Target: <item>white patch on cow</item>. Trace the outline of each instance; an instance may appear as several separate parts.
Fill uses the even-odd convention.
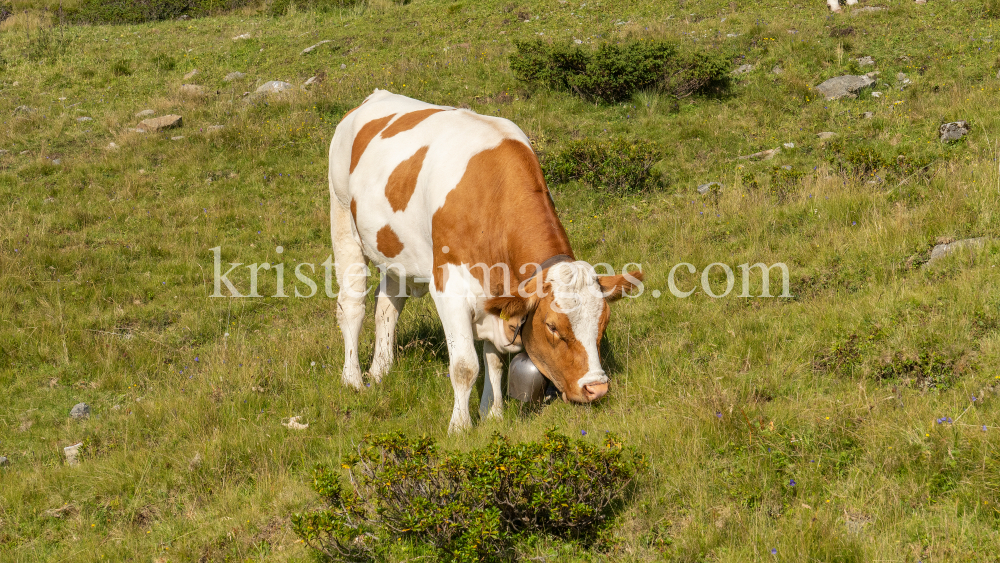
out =
[[[589,263],[582,261],[558,263],[549,269],[546,281],[551,285],[557,310],[568,317],[575,337],[582,345],[587,355],[588,372],[578,381],[581,392],[583,386],[596,383],[608,383],[608,377],[601,366],[597,343],[599,332],[599,322],[605,303],[595,270]]]

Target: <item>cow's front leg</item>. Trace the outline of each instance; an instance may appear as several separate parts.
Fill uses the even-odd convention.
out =
[[[486,376],[479,410],[481,418],[503,418],[503,393],[501,388],[502,376],[502,359],[499,352],[491,341],[484,341],[483,353]]]
[[[479,371],[478,358],[475,349],[472,324],[473,312],[464,295],[458,292],[449,292],[447,288],[444,293],[431,292],[445,333],[449,357],[449,375],[454,393],[454,406],[449,428],[449,434],[460,432],[472,427],[469,409],[469,398]]]
[[[383,273],[376,305],[375,328],[375,348],[373,361],[369,374],[377,382],[381,381],[382,376],[386,374],[393,364],[395,347],[395,330],[399,315],[403,309],[406,301],[405,290],[405,285],[391,275]]]

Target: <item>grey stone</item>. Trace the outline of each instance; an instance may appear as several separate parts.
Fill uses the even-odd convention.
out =
[[[793,142],[786,142],[788,143],[783,143],[783,147],[787,149],[794,149],[795,147],[795,143]]]
[[[243,72],[235,71],[228,74],[224,77],[224,82],[230,82],[234,80],[244,79],[246,75]]]
[[[148,117],[155,115],[155,111],[151,109],[147,109],[139,112],[135,114],[135,117],[139,118],[143,118]]]
[[[181,94],[192,96],[201,96],[205,94],[205,90],[202,86],[194,84],[182,84],[179,90]]]
[[[970,128],[966,121],[958,121],[942,124],[939,128],[939,137],[942,142],[948,142],[955,141],[960,139],[970,132]]]
[[[869,111],[870,112],[864,112],[861,116],[865,119],[871,119],[873,118],[875,114],[874,113]]]
[[[76,121],[79,122],[86,122],[91,121],[94,119],[93,118],[85,116],[81,117],[76,118]]]
[[[871,66],[875,64],[874,59],[870,56],[865,56],[856,60],[860,66]]]
[[[70,417],[79,420],[88,418],[90,414],[90,407],[85,403],[78,403],[72,408],[70,413]]]
[[[9,461],[6,456],[0,456],[0,467],[7,466],[11,463]]]
[[[14,110],[14,114],[29,114],[33,113],[37,111],[36,109],[26,105],[17,106]]]
[[[82,442],[69,446],[63,448],[67,464],[71,466],[75,466],[79,464],[79,460],[78,457],[79,453],[79,449],[83,444]]]
[[[739,159],[764,160],[768,160],[772,158],[776,155],[781,152],[781,148],[774,148],[744,156],[740,156]]]
[[[189,72],[182,77],[186,80],[188,80],[199,74],[199,70],[195,68]]]
[[[311,86],[311,85],[320,83],[323,80],[317,76],[314,76],[310,78],[302,85],[305,86]]]
[[[207,131],[210,133],[221,131],[224,127],[223,125],[212,125],[207,127]]]
[[[793,169],[791,165],[784,165],[780,167],[785,170],[790,171]]]
[[[239,35],[232,38],[234,40],[241,40],[250,39],[251,36],[250,33],[246,33]]]
[[[821,140],[826,140],[835,137],[837,134],[834,132],[830,132],[826,131],[828,132],[821,132],[817,134],[817,137]]]
[[[52,162],[53,165],[59,165],[61,164],[61,160],[59,159],[53,159]]]
[[[874,83],[874,79],[865,75],[861,76],[851,75],[845,75],[829,79],[820,84],[815,87],[827,100],[835,100],[843,98],[856,98],[856,93],[861,90],[870,86]]]
[[[347,65],[343,63],[340,65],[340,69],[343,70],[347,68]],[[1000,73],[998,73],[998,77],[1000,77]]]
[[[181,140],[185,138],[184,136],[174,136],[170,138],[172,139],[170,140],[176,141]]]
[[[700,185],[697,188],[698,194],[705,195],[712,191],[713,187],[717,186],[719,190],[723,189],[724,185],[719,182],[712,182]]]
[[[333,40],[323,40],[318,43],[306,48],[299,54],[304,55],[312,52],[322,45],[330,42]]]
[[[144,120],[138,124],[137,129],[141,132],[156,132],[162,130],[182,126],[182,116],[176,115],[166,115],[156,118],[152,118]]]
[[[772,74],[780,75],[784,73],[784,71],[779,65],[775,65],[771,70]]]
[[[933,248],[929,259],[924,268],[930,267],[935,263],[952,254],[958,251],[967,250],[970,252],[981,249],[987,243],[989,239],[985,237],[979,237],[977,238],[966,239],[944,244],[938,244]]]
[[[742,75],[750,72],[755,69],[754,65],[748,64],[743,64],[730,73],[734,76]]]
[[[285,92],[294,88],[292,84],[286,82],[274,80],[267,82],[256,89],[255,93],[260,94],[269,94]]]

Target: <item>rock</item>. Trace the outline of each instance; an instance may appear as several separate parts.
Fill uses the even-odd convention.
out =
[[[72,408],[70,413],[70,417],[74,419],[80,420],[88,418],[90,415],[90,407],[85,403],[79,403]]]
[[[0,149],[0,156],[2,156],[8,154],[9,151]]]
[[[8,466],[10,463],[7,457],[5,456],[0,456],[0,467]]]
[[[790,165],[784,165],[780,167],[782,168],[781,169],[789,171],[790,171],[794,168]]]
[[[784,73],[783,69],[778,65],[775,65],[771,70],[772,74],[780,75]]]
[[[864,112],[861,116],[865,119],[871,119],[874,117],[874,113],[869,111],[870,112]]]
[[[255,93],[260,94],[271,94],[284,92],[294,88],[293,84],[281,81],[274,80],[265,83],[256,89]]]
[[[210,133],[221,131],[224,127],[223,125],[210,125],[212,126],[208,126],[207,131]]]
[[[85,116],[76,118],[77,123],[78,122],[88,122],[93,120],[93,118]]]
[[[302,85],[305,86],[310,86],[322,82],[322,79],[317,76],[314,76],[310,78]]]
[[[200,452],[196,452],[195,456],[190,460],[188,469],[191,471],[197,470],[202,464],[202,458]]]
[[[700,185],[697,188],[698,194],[705,195],[712,191],[713,187],[717,186],[719,190],[723,189],[724,185],[719,182],[712,182]]]
[[[251,35],[249,33],[245,33],[231,38],[235,41],[236,40],[241,40],[250,39]]]
[[[205,90],[202,86],[194,84],[182,84],[179,90],[181,94],[192,96],[201,96],[205,94]]]
[[[176,18],[180,21],[186,21],[191,19],[190,15],[184,14]]]
[[[874,79],[867,76],[845,75],[829,79],[816,86],[815,89],[825,96],[827,100],[835,100],[843,98],[856,98],[856,93],[861,90],[874,84]]]
[[[68,465],[73,466],[80,464],[78,458],[79,453],[79,449],[83,444],[82,442],[74,445],[68,446],[64,448],[64,454]]]
[[[897,73],[896,78],[899,83],[899,90],[903,90],[906,87],[911,84],[911,80],[907,76],[905,73],[899,72],[901,73]]]
[[[343,70],[347,68],[347,65],[343,63],[340,65],[340,69]],[[998,73],[998,77],[1000,77],[1000,73]]]
[[[878,91],[873,91],[871,94],[872,97],[876,98],[880,98],[882,95],[882,93]]]
[[[817,134],[817,137],[821,140],[827,140],[836,136],[837,135],[835,132],[831,132],[825,131],[827,132],[821,132]]]
[[[875,64],[874,59],[870,56],[866,56],[857,59],[859,66],[871,66]]]
[[[939,137],[942,142],[948,142],[955,141],[960,139],[970,132],[970,128],[966,121],[958,121],[942,124],[939,128]]]
[[[156,118],[152,118],[144,120],[138,124],[137,129],[141,132],[156,132],[162,130],[182,126],[182,117],[178,115],[166,115]]]
[[[224,77],[224,82],[230,82],[234,80],[244,79],[246,75],[243,72],[235,71],[228,74]]]
[[[150,109],[146,109],[139,112],[135,114],[135,117],[139,118],[143,118],[155,115],[155,114],[154,110]]]
[[[61,159],[60,159],[56,158],[58,159],[53,159],[52,162],[53,165],[60,165],[61,163]]]
[[[745,74],[750,72],[755,69],[754,65],[744,64],[732,71],[731,75],[736,76]]]
[[[29,114],[33,113],[37,111],[36,109],[26,105],[17,106],[14,110],[14,114]]]
[[[787,149],[794,149],[795,147],[795,143],[793,142],[783,143],[783,147]]]
[[[298,422],[301,416],[294,416],[284,420],[280,423],[287,428],[294,430],[303,430],[308,428],[308,423],[303,424]]]
[[[175,136],[171,137],[172,142],[173,141],[177,141],[181,140],[185,138],[184,136]]]
[[[740,156],[739,159],[764,160],[768,160],[772,158],[777,154],[781,152],[781,148],[774,148],[744,156]]]
[[[183,79],[188,80],[199,74],[199,69],[195,68],[183,76]]]
[[[966,239],[948,243],[936,245],[932,250],[929,260],[923,267],[926,268],[931,266],[938,261],[958,251],[967,250],[971,252],[982,248],[988,240],[985,236],[976,238]]]
[[[323,40],[318,43],[306,48],[299,54],[304,55],[312,52],[323,44],[329,43],[333,40]]]

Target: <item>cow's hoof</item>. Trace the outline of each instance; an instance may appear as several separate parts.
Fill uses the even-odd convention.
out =
[[[503,420],[503,412],[502,407],[500,408],[492,407],[489,411],[487,415],[487,419],[494,420]]]
[[[352,372],[345,370],[342,375],[342,381],[344,385],[348,386],[360,391],[364,388],[363,380],[360,371]]]
[[[457,420],[453,419],[449,425],[448,434],[451,435],[461,434],[470,429],[471,427],[471,420]]]

